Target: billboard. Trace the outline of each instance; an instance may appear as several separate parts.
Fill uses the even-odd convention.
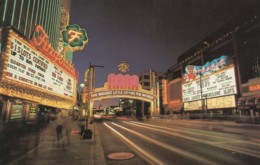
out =
[[[48,58],[46,54],[36,50],[35,48],[16,34],[11,31],[7,43],[7,47],[5,55],[5,64],[3,69],[2,80],[16,85],[17,86],[21,86],[38,91],[42,91],[47,93],[65,98],[72,99],[76,94],[76,84],[77,79],[73,71],[68,71],[68,68],[60,66],[61,60],[57,61],[54,61]]]
[[[236,104],[235,95],[229,95],[231,96],[226,96],[215,98],[208,99],[204,100],[205,106],[206,104],[207,109],[217,109],[228,108],[232,108],[236,107]],[[202,101],[200,100],[196,100],[198,101],[186,102],[184,104],[184,109],[185,111],[200,110],[202,109]]]
[[[183,102],[195,101],[196,100],[206,99],[218,97],[222,96],[231,95],[237,94],[236,80],[235,75],[234,66],[231,66],[213,73],[206,76],[202,76],[193,80],[194,81],[187,82],[182,84],[182,88]],[[201,92],[201,88],[202,86],[202,90]],[[202,98],[201,96],[202,93]]]

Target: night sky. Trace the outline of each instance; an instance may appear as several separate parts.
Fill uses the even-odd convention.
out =
[[[106,81],[108,73],[119,73],[117,66],[123,60],[127,61],[131,66],[128,74],[137,74],[152,69],[158,72],[166,72],[168,68],[175,64],[178,56],[183,53],[230,20],[235,16],[256,2],[260,7],[260,0],[72,0],[70,24],[78,24],[88,32],[89,42],[83,51],[75,52],[73,62],[76,68],[79,72],[79,84],[83,82],[84,72],[90,64],[103,65],[104,68],[96,68],[96,87],[101,87]]]

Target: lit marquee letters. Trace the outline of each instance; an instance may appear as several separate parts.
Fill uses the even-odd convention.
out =
[[[108,77],[108,88],[111,89],[123,89],[136,90],[138,89],[139,81],[138,76],[136,75],[131,75],[133,76],[128,75],[124,75],[120,74],[117,75],[113,74],[109,74]]]

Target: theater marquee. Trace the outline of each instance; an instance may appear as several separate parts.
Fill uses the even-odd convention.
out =
[[[26,41],[10,29],[9,33],[6,50],[3,55],[4,59],[3,70],[1,77],[2,85],[6,84],[9,89],[8,83],[9,84],[16,88],[8,91],[4,91],[5,88],[1,88],[2,92],[9,96],[21,98],[37,102],[41,100],[40,97],[44,97],[44,101],[42,98],[42,104],[52,105],[60,103],[56,107],[65,107],[72,106],[76,100],[76,91],[77,75],[74,66],[63,59],[63,57],[56,52],[50,45],[47,40],[42,38],[42,43],[40,37],[46,37],[44,30],[39,26],[37,31],[37,27],[35,32],[42,33],[39,38],[32,39],[30,43]],[[52,97],[45,97],[50,96]]]
[[[225,69],[220,70],[209,75],[198,78],[190,82],[185,83],[182,85],[183,101],[184,102],[199,100],[207,98],[207,99],[212,98],[221,97],[219,96],[233,95],[237,93],[234,66],[230,66]],[[202,92],[201,92],[200,87],[201,85],[202,87]],[[201,99],[201,94],[202,93],[202,97]]]

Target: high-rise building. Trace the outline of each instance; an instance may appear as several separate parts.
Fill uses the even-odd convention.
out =
[[[64,59],[62,54],[59,53],[59,44],[62,30],[69,24],[70,0],[0,0],[0,52],[1,56],[0,69],[0,119],[5,122],[14,121],[36,121],[40,114],[46,114],[52,111],[64,111],[65,113],[75,105],[77,97],[77,73],[72,63]]]
[[[34,35],[34,30],[36,25],[41,25],[45,30],[45,31],[49,37],[49,41],[54,49],[57,50],[58,48],[59,39],[60,35],[61,11],[62,10],[61,5],[62,5],[61,0],[0,0],[0,26],[6,27],[8,26],[12,27],[18,31],[24,38],[29,39]]]
[[[143,89],[147,90],[151,90],[153,86],[152,82],[154,82],[152,79],[153,75],[152,77],[153,72],[156,76],[154,77],[157,79],[154,81],[159,84],[156,84],[156,85],[158,89],[160,94],[160,99],[159,97],[160,103],[159,102],[160,110],[160,114],[164,114],[164,110],[162,104],[162,81],[164,74],[162,73],[155,73],[154,71],[150,70],[151,71],[143,72],[139,75],[139,82],[141,85]],[[142,101],[137,100],[136,102],[137,110],[141,110],[139,111],[137,111],[137,115],[142,116],[141,113],[142,112],[145,114],[143,115],[148,115],[149,113],[149,111],[150,103]]]

